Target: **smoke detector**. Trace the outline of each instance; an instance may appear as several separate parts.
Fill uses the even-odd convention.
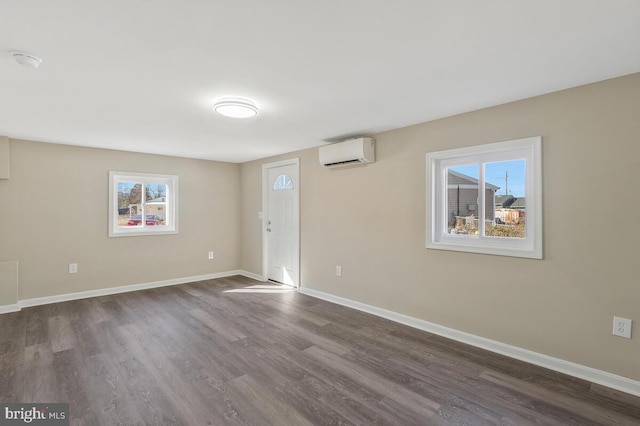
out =
[[[37,68],[44,61],[40,57],[32,53],[21,51],[14,50],[9,52],[18,63],[23,66],[33,68]]]

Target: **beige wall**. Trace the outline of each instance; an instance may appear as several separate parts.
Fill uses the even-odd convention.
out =
[[[4,307],[17,304],[18,298],[17,300],[18,277],[18,261],[0,261],[0,310]]]
[[[18,298],[23,299],[194,276],[234,270],[239,266],[240,189],[239,165],[234,164],[40,143],[18,140],[10,140],[11,179],[0,181],[0,260],[16,260],[20,261]],[[108,238],[108,170],[174,174],[179,175],[179,234],[132,237]],[[76,274],[68,274],[68,265],[76,261],[80,271]],[[206,259],[209,249],[215,252],[214,260]]]
[[[242,164],[242,269],[261,274],[261,232],[257,214],[261,207],[261,164],[285,158],[301,157],[301,285],[401,313],[474,334],[638,380],[640,376],[640,330],[635,330],[632,341],[612,336],[612,317],[616,315],[640,321],[640,266],[638,245],[640,230],[633,215],[640,211],[640,199],[634,195],[640,164],[640,73],[630,76],[374,135],[377,141],[376,164],[342,169],[326,169],[319,166],[317,148]],[[544,261],[431,250],[425,249],[425,152],[535,136],[543,136]],[[334,277],[334,265],[343,265],[343,278]]]

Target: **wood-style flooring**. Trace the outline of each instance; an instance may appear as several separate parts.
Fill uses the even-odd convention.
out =
[[[240,277],[235,277],[29,308],[20,312],[0,315],[0,402],[70,402],[71,424],[94,425],[396,425],[640,425],[640,399],[580,380],[459,343],[351,309],[299,294],[289,289]]]

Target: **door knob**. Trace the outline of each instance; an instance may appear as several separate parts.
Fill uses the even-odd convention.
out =
[[[271,232],[271,228],[267,228],[267,232]]]

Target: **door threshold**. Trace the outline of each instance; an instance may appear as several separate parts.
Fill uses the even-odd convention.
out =
[[[292,284],[288,284],[284,283],[271,279],[267,279],[268,282],[284,286],[290,287],[295,289],[299,288]]]

